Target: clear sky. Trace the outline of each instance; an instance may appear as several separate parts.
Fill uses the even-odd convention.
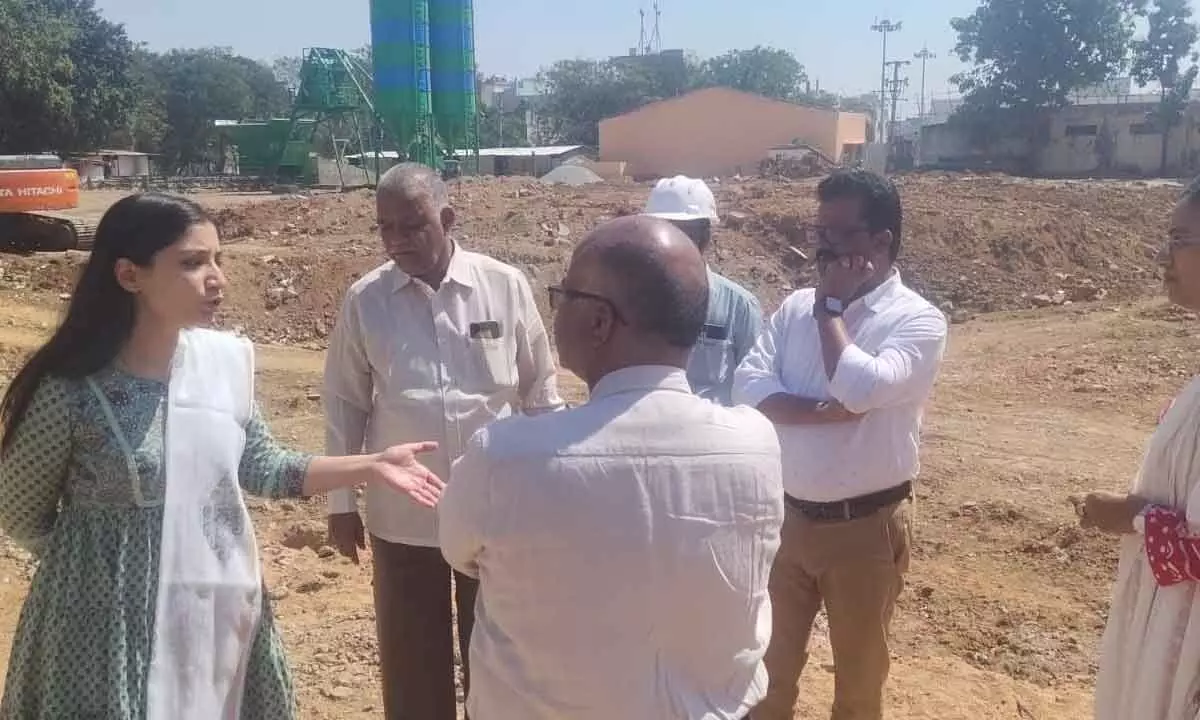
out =
[[[938,57],[928,63],[927,87],[933,96],[950,94],[949,77],[961,67],[952,52],[956,40],[948,19],[973,12],[977,0],[843,0],[835,3],[816,0],[660,0],[662,46],[694,51],[702,57],[759,44],[783,48],[795,54],[823,89],[850,95],[879,89],[882,37],[869,29],[875,20],[886,17],[904,23],[901,31],[889,36],[889,59],[909,59],[926,44]],[[243,55],[263,59],[299,54],[304,47],[321,46],[355,48],[369,39],[368,0],[97,0],[96,5],[109,19],[125,24],[130,37],[158,51],[178,47],[226,46]],[[651,0],[475,0],[477,53],[481,72],[524,77],[559,59],[577,57],[599,58],[625,53],[638,42],[639,8],[647,9],[647,35],[652,24]],[[911,112],[919,90],[919,60],[909,67]]]

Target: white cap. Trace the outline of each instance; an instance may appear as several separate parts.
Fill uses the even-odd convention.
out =
[[[711,190],[703,180],[678,175],[672,178],[666,178],[659,180],[649,196],[643,214],[671,221],[686,221],[707,219],[715,223],[719,221],[715,198]]]

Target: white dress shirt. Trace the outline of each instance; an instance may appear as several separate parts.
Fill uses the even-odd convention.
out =
[[[449,481],[451,464],[477,429],[516,410],[531,412],[561,409],[555,366],[548,338],[526,278],[515,268],[485,256],[456,247],[444,282],[437,291],[388,262],[366,275],[349,288],[331,338],[326,361],[323,398],[326,417],[326,449],[331,456],[379,451],[394,444],[430,440],[440,443],[439,449],[420,458],[439,478]],[[437,546],[437,512],[417,505],[404,495],[375,485],[367,488],[367,527],[372,534],[388,542],[430,547]],[[329,513],[344,513],[358,510],[354,490],[329,493]]]
[[[439,506],[442,551],[452,567],[481,581],[470,651],[471,685],[467,711],[477,720],[612,720],[616,718],[714,720],[741,718],[763,698],[768,680],[762,661],[772,628],[767,578],[780,541],[783,507],[778,440],[769,421],[751,408],[725,408],[692,394],[683,369],[640,365],[615,372],[598,382],[586,405],[549,416],[516,418],[494,423],[474,436]]]
[[[897,270],[875,290],[848,305],[842,316],[853,344],[843,352],[831,382],[826,373],[814,307],[815,290],[807,289],[792,293],[770,319],[755,346],[735,374],[734,401],[755,407],[772,394],[787,393],[815,400],[835,399],[850,411],[865,415],[857,420],[823,425],[778,425],[787,494],[805,501],[826,502],[843,500],[888,489],[916,477],[919,471],[918,446],[924,405],[934,385],[946,343],[947,324],[943,313],[903,283]]]

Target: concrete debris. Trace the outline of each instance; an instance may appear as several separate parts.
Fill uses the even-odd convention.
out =
[[[604,182],[603,178],[586,167],[574,165],[561,165],[540,178],[540,182],[547,184],[562,184],[572,186],[579,186]]]

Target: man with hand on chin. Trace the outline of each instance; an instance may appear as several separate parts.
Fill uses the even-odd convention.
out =
[[[882,695],[889,668],[888,630],[909,563],[911,486],[919,471],[918,449],[923,407],[934,385],[944,350],[948,326],[942,312],[904,285],[895,264],[901,245],[902,204],[894,184],[877,174],[857,170],[836,172],[818,185],[818,217],[808,233],[816,248],[821,278],[817,288],[798,291],[784,301],[735,375],[734,401],[754,406],[775,423],[781,444],[787,508],[781,545],[770,579],[774,631],[764,660],[771,680],[767,697],[754,711],[755,720],[791,720],[813,622],[823,603],[827,611],[835,668],[834,720],[874,720],[882,717]]]

